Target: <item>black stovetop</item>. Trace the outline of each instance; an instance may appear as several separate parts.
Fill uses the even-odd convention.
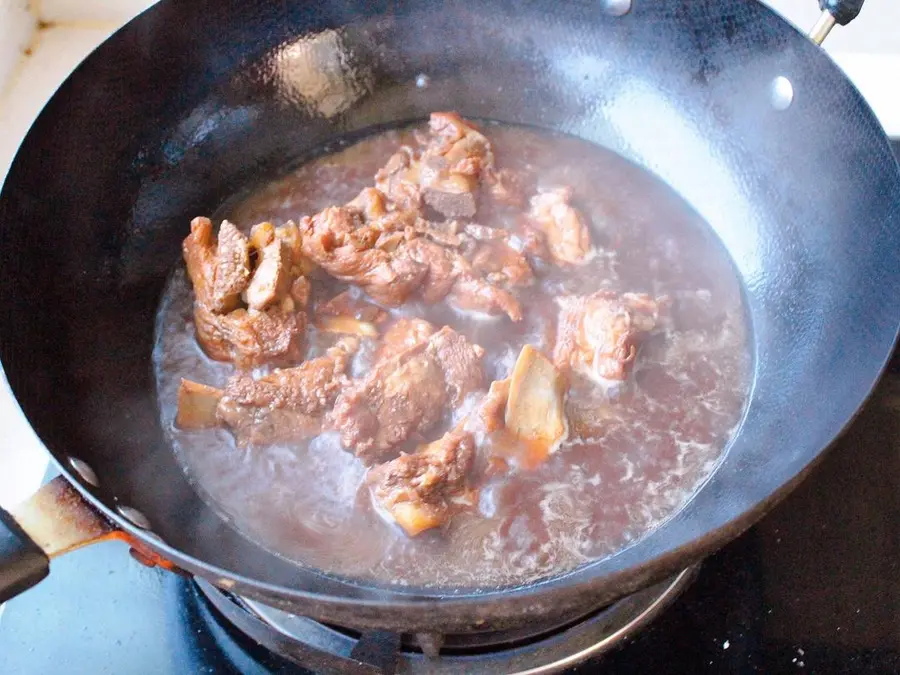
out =
[[[658,620],[616,650],[578,669],[578,673],[680,675],[704,673],[849,673],[882,674],[900,673],[900,358],[895,356],[894,364],[857,420],[813,474],[762,522],[705,562],[696,581]],[[9,603],[0,619],[0,674],[133,675],[181,673],[257,674],[302,672],[209,618],[210,611],[189,580],[133,563],[122,544],[107,543],[54,560],[52,575],[36,588]]]

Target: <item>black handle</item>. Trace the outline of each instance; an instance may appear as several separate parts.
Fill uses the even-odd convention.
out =
[[[30,538],[9,513],[0,508],[0,603],[3,603],[35,585],[49,574],[49,558],[39,546]]]
[[[819,6],[821,10],[829,12],[834,18],[837,24],[841,25],[845,25],[857,17],[863,6],[864,0],[819,0]]]

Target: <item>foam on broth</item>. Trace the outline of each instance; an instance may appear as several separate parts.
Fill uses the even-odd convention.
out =
[[[590,263],[577,269],[537,266],[540,283],[522,295],[526,318],[520,323],[463,316],[445,307],[411,303],[391,313],[453,326],[486,349],[486,381],[507,376],[522,345],[550,350],[556,307],[552,298],[563,293],[587,293],[603,288],[671,296],[673,328],[644,344],[629,384],[610,391],[571,391],[569,411],[591,421],[591,439],[567,443],[538,470],[495,479],[482,490],[478,512],[457,514],[446,529],[410,539],[376,513],[362,484],[366,467],[340,447],[336,432],[324,433],[307,443],[263,448],[237,448],[228,430],[189,432],[173,428],[177,388],[181,377],[222,387],[234,367],[207,359],[195,342],[191,315],[192,291],[181,266],[172,277],[161,305],[154,357],[162,419],[180,463],[203,496],[243,534],[285,558],[341,576],[407,585],[481,587],[526,583],[620,551],[678,511],[714,469],[740,418],[748,390],[750,363],[747,325],[738,278],[723,248],[702,220],[665,185],[617,155],[584,141],[519,127],[487,125],[499,166],[527,171],[541,185],[572,185],[576,204],[592,222],[594,242],[602,249]],[[216,223],[225,217],[245,229],[264,219],[279,224],[352,199],[410,132],[391,130],[311,161],[281,179],[229,203],[213,217]],[[356,355],[353,375],[363,374],[372,362],[373,342]],[[309,331],[309,356],[317,355],[332,337]],[[477,223],[506,226],[501,215],[480,208]],[[315,293],[328,298],[344,286],[320,284]]]

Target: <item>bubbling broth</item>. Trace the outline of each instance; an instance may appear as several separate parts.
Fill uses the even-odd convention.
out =
[[[236,371],[236,363],[211,359],[198,344],[194,313],[195,288],[181,267],[173,275],[161,305],[154,358],[162,419],[184,471],[207,500],[246,536],[287,559],[347,578],[417,586],[490,587],[526,583],[617,552],[652,530],[682,507],[716,467],[745,407],[750,371],[749,335],[739,280],[724,249],[704,222],[664,184],[614,153],[584,141],[529,128],[488,123],[480,129],[492,143],[492,160],[526,197],[518,206],[489,195],[487,185],[480,185],[476,213],[467,217],[467,203],[425,199],[425,217],[454,223],[454,237],[472,223],[511,233],[509,248],[528,261],[534,279],[516,286],[508,275],[498,282],[520,303],[521,319],[513,322],[510,312],[471,311],[460,293],[426,303],[421,279],[402,303],[376,302],[355,283],[346,283],[319,269],[309,272],[309,318],[297,364],[329,353],[342,335],[323,330],[316,313],[325,301],[350,288],[353,302],[378,312],[378,337],[359,336],[334,402],[376,369],[383,334],[400,318],[424,319],[437,330],[446,325],[483,350],[479,360],[484,382],[445,407],[438,422],[421,426],[389,451],[357,457],[342,439],[351,432],[325,417],[320,429],[300,441],[235,442],[236,430],[214,425],[199,429],[176,425],[181,378],[223,389]],[[366,478],[371,469],[438,439],[474,415],[491,382],[509,378],[525,345],[532,346],[564,373],[564,438],[540,452],[503,452],[496,434],[474,433],[474,459],[465,468],[464,488],[441,499],[453,514],[412,537],[392,520],[391,511],[372,497]],[[277,226],[352,200],[401,147],[425,143],[421,128],[388,131],[335,148],[260,189],[230,201],[213,220],[228,219],[244,232],[263,220]],[[565,298],[594,298],[598,290],[619,301],[627,294],[651,299],[655,326],[602,366],[606,377],[587,377],[559,354]],[[524,221],[540,207],[529,197],[563,185],[571,194],[547,211],[564,219],[577,212],[590,231],[589,251],[572,264],[561,251],[575,240],[551,230],[543,231],[543,245],[559,244],[551,255],[530,246]],[[273,364],[256,361],[241,366],[258,379],[273,371]],[[586,354],[595,369],[603,349]],[[628,316],[634,324],[640,308],[633,305]],[[409,398],[425,398],[412,389]]]

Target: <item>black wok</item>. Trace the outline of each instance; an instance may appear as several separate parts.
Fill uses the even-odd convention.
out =
[[[25,140],[6,181],[0,203],[0,306],[3,310],[0,357],[12,390],[39,436],[77,491],[49,493],[56,530],[67,529],[81,493],[96,511],[81,510],[75,526],[94,528],[61,543],[49,535],[38,543],[52,554],[110,534],[111,523],[129,539],[142,559],[167,564],[269,605],[343,625],[443,632],[502,627],[595,606],[652,583],[705,556],[751,525],[798,483],[854,416],[877,380],[897,335],[900,301],[900,174],[882,129],[857,91],[819,47],[760,4],[743,0],[636,0],[629,14],[616,16],[623,2],[477,2],[247,1],[183,2],[164,0],[116,33],[78,68],[47,105]],[[211,212],[235,191],[269,177],[329,139],[418,118],[438,109],[455,109],[464,115],[561,129],[606,146],[658,174],[702,214],[722,239],[743,278],[754,332],[754,381],[746,416],[720,468],[685,509],[663,526],[620,554],[531,586],[444,594],[358,585],[295,566],[258,547],[232,529],[196,495],[173,456],[160,425],[151,366],[155,314],[166,277],[180,261],[180,243],[193,216]],[[0,545],[2,600],[47,573],[47,559],[7,514]],[[15,516],[32,535],[42,515]],[[840,23],[852,17],[854,7],[834,7]]]

